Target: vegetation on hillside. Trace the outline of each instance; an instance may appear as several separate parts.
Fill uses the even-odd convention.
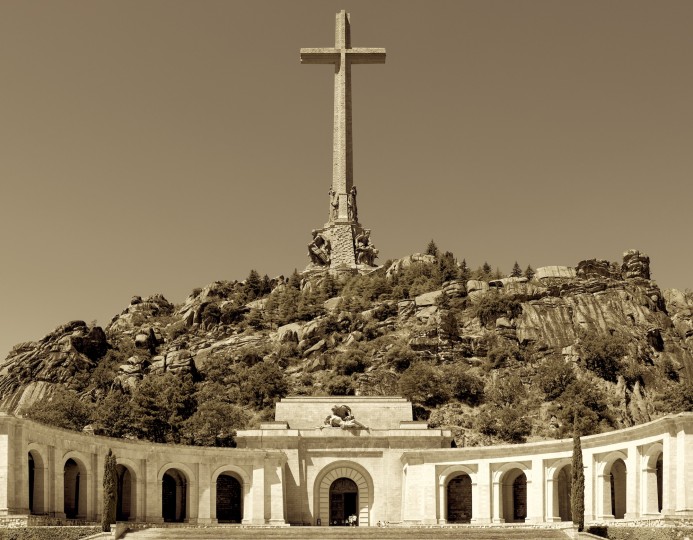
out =
[[[287,278],[273,280],[253,270],[243,282],[216,282],[203,289],[195,289],[184,305],[170,306],[162,296],[135,302],[106,328],[107,347],[86,370],[74,374],[69,386],[55,384],[46,395],[21,411],[25,416],[50,425],[79,430],[90,424],[97,432],[110,436],[209,446],[234,446],[237,430],[257,426],[260,421],[271,418],[276,400],[289,395],[403,395],[412,401],[416,418],[428,420],[430,426],[451,429],[459,446],[570,436],[575,418],[581,418],[581,434],[594,433],[643,421],[632,412],[641,396],[648,395],[646,419],[672,411],[693,410],[693,385],[667,355],[654,359],[646,328],[615,326],[608,329],[582,324],[570,352],[548,345],[539,338],[520,339],[514,325],[523,316],[530,291],[515,296],[494,288],[482,294],[466,294],[466,280],[487,281],[504,277],[487,262],[474,271],[431,241],[424,256],[387,273],[391,260],[373,274],[336,278],[326,273],[303,277],[295,271]],[[533,278],[535,271],[516,262],[509,275],[516,279]],[[413,298],[443,290],[422,308]]]

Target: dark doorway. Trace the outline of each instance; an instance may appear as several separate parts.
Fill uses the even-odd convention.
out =
[[[117,465],[116,471],[117,473],[117,491],[116,514],[116,521],[126,521],[131,518],[132,496],[132,477],[128,468],[122,465]]]
[[[68,459],[65,464],[64,469],[64,512],[67,519],[76,519],[79,513],[80,491],[80,470],[78,464],[72,459]]]
[[[527,490],[526,477],[524,473],[520,473],[514,481],[512,486],[513,492],[513,521],[518,522],[524,522],[527,516]]]
[[[624,519],[626,511],[626,477],[627,471],[625,463],[622,459],[618,459],[612,464],[610,473],[611,487],[611,512],[615,519]]]
[[[216,513],[218,522],[235,523],[240,523],[242,520],[242,486],[238,479],[228,474],[220,474],[217,480],[217,488]]]
[[[448,484],[447,489],[447,523],[470,523],[472,516],[472,487],[471,478],[466,474],[462,474],[451,479]]]
[[[29,478],[29,509],[31,514],[35,514],[34,505],[34,498],[35,476],[35,466],[33,456],[29,452],[28,458],[29,472],[28,470]]]
[[[162,516],[165,522],[183,522],[186,518],[186,491],[187,483],[185,477],[182,473],[174,469],[170,469],[163,477],[162,486]]]
[[[663,456],[664,455],[660,454],[656,462],[656,469],[655,469],[657,488],[657,511],[661,513],[663,506]]]
[[[356,484],[353,480],[346,478],[339,478],[333,482],[330,488],[330,510],[329,515],[330,525],[335,526],[358,525],[358,488]],[[349,520],[350,516],[354,516],[351,524]]]
[[[558,515],[561,521],[572,521],[571,500],[572,472],[572,465],[565,465],[560,471],[557,477],[557,482],[554,482],[554,487],[557,491],[557,505]]]

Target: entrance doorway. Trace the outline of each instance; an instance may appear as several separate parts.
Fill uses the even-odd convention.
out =
[[[471,478],[466,474],[460,474],[449,481],[447,488],[447,523],[470,523],[472,516],[472,485]]]
[[[329,496],[330,505],[329,512],[329,524],[333,526],[346,526],[350,525],[357,526],[358,522],[359,507],[358,502],[358,487],[354,481],[348,478],[338,478],[330,485]]]
[[[227,473],[221,473],[217,480],[217,489],[216,512],[217,518],[220,523],[241,523],[242,519],[242,486],[238,479]]]
[[[176,469],[170,469],[163,475],[162,484],[162,516],[165,522],[184,522],[187,517],[186,513],[187,505],[187,480],[184,474]]]

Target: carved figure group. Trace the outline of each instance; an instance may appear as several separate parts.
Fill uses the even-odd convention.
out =
[[[365,229],[356,236],[355,241],[356,260],[357,264],[361,264],[371,266],[375,266],[374,262],[377,257],[379,252],[370,241],[370,229]]]
[[[357,421],[351,413],[351,409],[346,405],[337,406],[336,405],[332,407],[332,413],[325,418],[324,422],[324,426],[333,427],[338,427],[342,429],[369,429],[364,425]]]
[[[308,245],[308,250],[312,263],[319,265],[327,265],[330,263],[331,253],[331,243],[319,230],[312,230],[313,240]]]

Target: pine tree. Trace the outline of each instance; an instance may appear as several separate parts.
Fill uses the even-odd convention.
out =
[[[535,274],[535,271],[529,264],[525,270],[524,275],[527,279],[531,281]]]
[[[471,272],[468,266],[467,267],[466,259],[465,260],[464,258],[460,264],[459,273],[460,279],[464,280],[465,282],[470,279],[470,276]]]
[[[102,530],[109,533],[111,529],[111,524],[115,522],[116,518],[117,490],[117,481],[116,458],[110,448],[105,459],[104,465],[103,488],[103,501],[102,524]]]
[[[511,271],[510,277],[521,277],[522,275],[522,271],[520,266],[516,260]]]
[[[488,263],[489,262],[484,262],[481,269],[482,276],[485,278],[489,278],[491,276],[492,268]]]
[[[426,252],[427,255],[431,255],[437,258],[439,253],[438,247],[437,246],[434,240],[432,239],[429,243],[427,247]]]
[[[574,418],[573,445],[571,484],[571,505],[572,521],[578,528],[579,533],[584,530],[584,502],[585,480],[583,466],[581,443],[579,435],[575,424],[577,423]]]
[[[262,285],[262,281],[260,276],[258,272],[252,269],[249,274],[245,281],[245,295],[247,300],[253,300],[257,298],[261,295]]]
[[[451,252],[447,251],[438,259],[438,268],[441,283],[452,280],[457,278],[459,274],[459,269],[455,261],[454,256]]]

